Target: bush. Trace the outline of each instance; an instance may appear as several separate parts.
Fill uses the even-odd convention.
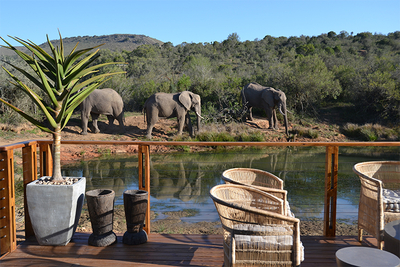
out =
[[[243,119],[247,111],[247,108],[243,108],[237,100],[237,95],[230,93],[221,93],[218,100],[216,105],[210,104],[206,105],[206,106],[203,110],[204,123],[220,123],[225,124],[235,122],[243,122]]]
[[[343,127],[342,131],[346,136],[364,141],[390,140],[399,140],[399,131],[394,129],[384,127],[378,124],[373,124],[369,123],[361,126],[352,123],[348,123]]]
[[[257,131],[250,129],[245,125],[240,123],[231,123],[224,125],[217,123],[211,123],[203,126],[201,131],[197,134],[195,139],[198,141],[219,142],[233,142],[237,141],[250,142],[260,142],[265,141],[265,137],[261,131]]]
[[[378,136],[374,129],[371,127],[362,127],[360,130],[360,137],[365,141],[376,141],[378,138]]]
[[[237,137],[238,140],[236,141],[251,142],[261,142],[265,141],[265,138],[262,132],[258,131],[255,131],[255,132],[248,134],[249,133],[244,133],[238,136]]]
[[[299,137],[301,136],[306,138],[315,139],[319,137],[319,132],[316,130],[304,127],[296,127],[293,131],[295,135],[296,133]]]

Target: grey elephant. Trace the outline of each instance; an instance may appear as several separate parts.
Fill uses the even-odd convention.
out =
[[[286,97],[285,93],[281,90],[263,86],[257,83],[252,82],[248,84],[242,89],[241,94],[242,99],[243,107],[247,107],[249,115],[248,118],[249,120],[253,120],[252,113],[252,107],[261,108],[266,112],[267,118],[269,122],[269,129],[278,129],[278,126],[275,108],[278,108],[284,117],[285,134],[288,135],[288,122],[287,118]]]
[[[123,108],[124,106],[122,98],[116,91],[110,88],[103,89],[96,89],[82,102],[80,106],[81,110],[82,130],[81,134],[86,136],[89,117],[91,115],[95,134],[100,132],[97,123],[98,119],[101,113],[107,116],[109,122],[109,126],[112,126],[115,119],[117,119],[122,131],[124,131],[124,115]]]
[[[178,135],[182,134],[184,125],[187,124],[189,132],[192,137],[194,133],[193,129],[188,111],[193,110],[197,116],[197,129],[200,130],[201,108],[201,100],[200,96],[188,91],[184,91],[180,93],[155,93],[146,100],[143,110],[147,119],[147,130],[146,137],[150,140],[154,125],[158,122],[159,117],[170,118],[176,117],[178,122]]]

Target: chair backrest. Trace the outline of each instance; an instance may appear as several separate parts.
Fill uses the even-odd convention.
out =
[[[364,162],[362,163],[358,163],[353,166],[353,170],[359,177],[361,184],[361,198],[366,197],[377,200],[380,196],[382,192],[382,181],[373,177],[381,165],[380,162]]]
[[[249,168],[232,168],[224,171],[222,175],[222,179],[227,183],[237,184],[244,185],[248,185],[258,187],[262,190],[264,188],[268,188],[283,189],[283,180],[276,176],[268,172],[261,170]]]
[[[223,225],[229,228],[233,227],[233,225],[248,222],[255,222],[261,218],[256,213],[260,211],[272,212],[275,214],[280,215],[284,214],[284,201],[272,195],[252,187],[230,184],[221,184],[213,187],[210,191],[210,196],[213,200]]]
[[[214,202],[227,207],[240,208],[254,208],[267,211],[272,211],[279,214],[283,214],[283,200],[276,197],[272,195],[252,187],[245,186],[241,185],[229,184],[221,184],[213,187],[210,191],[210,196]]]
[[[400,161],[372,161],[370,162],[365,162],[359,163],[354,165],[353,170],[361,179],[367,179],[373,182],[379,183],[386,188],[391,189],[400,189]]]

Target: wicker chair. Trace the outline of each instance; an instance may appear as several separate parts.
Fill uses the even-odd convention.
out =
[[[270,194],[252,187],[240,185],[228,184],[221,184],[213,187],[210,191],[210,196],[214,202],[219,215],[224,233],[224,257],[225,267],[232,266],[299,266],[304,257],[304,248],[300,240],[299,219],[284,215],[284,204],[282,200]]]
[[[389,222],[400,219],[400,162],[396,161],[377,161],[373,162],[366,162],[355,164],[353,170],[359,177],[361,182],[360,199],[359,206],[358,219],[359,241],[362,241],[363,230],[365,230],[376,238],[378,242],[378,248],[382,250],[383,244],[383,239],[384,225]]]
[[[283,189],[283,180],[276,176],[268,172],[261,170],[249,168],[232,168],[224,171],[222,175],[222,179],[228,184],[235,184],[251,186],[271,194],[283,200],[284,202],[284,213],[290,216],[294,216],[290,211],[290,207],[287,201],[287,191]]]

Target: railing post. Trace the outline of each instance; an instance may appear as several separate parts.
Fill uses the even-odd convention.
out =
[[[16,241],[15,198],[14,175],[14,167],[13,150],[9,150],[0,152],[0,259],[3,254],[9,253],[15,250],[17,242]]]
[[[48,144],[41,144],[39,145],[40,149],[40,176],[51,176],[53,171],[52,149],[52,145]]]
[[[146,214],[145,219],[145,224],[144,229],[148,235],[149,233],[150,235],[150,152],[149,145],[139,145],[138,148],[138,154],[139,184],[139,188],[140,190],[144,190],[148,192],[148,202]]]
[[[30,144],[22,148],[23,171],[24,189],[24,203],[25,225],[25,238],[32,236],[34,236],[34,232],[32,227],[30,218],[27,206],[26,191],[26,185],[31,182],[37,179],[37,147],[36,142],[34,145]]]
[[[336,223],[337,194],[338,170],[338,153],[339,149],[338,146],[327,146],[326,149],[325,175],[325,189],[324,212],[324,235],[327,237],[335,237]]]

